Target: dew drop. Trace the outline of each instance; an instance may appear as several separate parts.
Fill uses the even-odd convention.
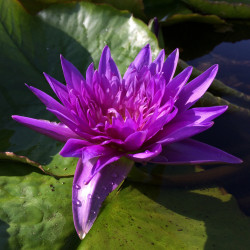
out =
[[[82,204],[81,201],[76,199],[77,200],[73,200],[73,204],[79,207],[83,205]]]
[[[73,184],[75,185],[73,187],[78,190],[82,188],[77,184]]]
[[[106,190],[107,190],[107,187],[106,186],[102,186],[103,189]]]
[[[100,196],[98,195],[94,196],[98,199],[100,199]]]
[[[90,194],[89,193],[87,197],[89,198],[87,199],[92,199],[92,195]]]
[[[114,182],[109,183],[113,186],[114,184]]]
[[[91,213],[95,215],[96,213],[96,211],[92,210],[91,209]]]

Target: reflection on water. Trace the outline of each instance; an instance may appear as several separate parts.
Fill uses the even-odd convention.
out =
[[[249,23],[232,23],[226,27],[217,28],[209,25],[189,23],[189,24],[180,25],[175,27],[167,27],[163,30],[166,47],[172,49],[176,47],[180,47],[180,57],[185,60],[190,64],[203,71],[214,64],[219,64],[219,70],[217,78],[229,86],[250,95],[250,40]],[[207,131],[197,136],[196,139],[207,143],[222,149],[243,159],[244,162],[237,173],[220,182],[228,191],[234,195],[243,211],[250,216],[250,149],[249,145],[250,139],[250,117],[228,112],[216,120],[214,127]],[[242,102],[237,104],[250,109],[250,103]],[[167,37],[172,37],[168,41]]]
[[[245,40],[234,43],[228,42],[223,42],[215,47],[211,52],[205,55],[190,61],[188,63],[194,66],[203,71],[213,64],[219,64],[220,67],[217,76],[217,78],[223,82],[231,87],[235,88],[247,94],[250,94],[250,84],[249,80],[250,64],[250,40]]]

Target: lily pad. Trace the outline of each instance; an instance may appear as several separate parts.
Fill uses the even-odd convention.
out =
[[[208,14],[213,14],[223,18],[242,19],[246,19],[250,18],[250,6],[249,1],[245,0],[238,0],[240,1],[234,0],[225,0],[221,1],[209,0],[183,0],[188,6],[200,12]]]
[[[72,178],[62,178],[58,180],[39,171],[24,163],[12,163],[8,161],[0,161],[0,200],[1,204],[0,213],[0,244],[5,249],[91,249],[114,249],[118,248],[125,249],[167,249],[209,249],[214,247],[220,249],[236,249],[240,245],[242,249],[247,249],[250,243],[248,235],[250,230],[250,219],[242,214],[231,195],[223,193],[217,188],[198,190],[187,190],[173,189],[147,184],[137,184],[126,181],[120,190],[107,199],[102,210],[93,227],[83,241],[79,241],[73,225],[71,207],[71,192]]]
[[[71,206],[71,194],[72,178],[64,178],[57,180],[51,176],[45,175],[40,171],[26,164],[7,161],[0,161],[0,200],[1,204],[0,213],[0,244],[3,249],[49,249],[53,247],[53,249],[58,249],[66,246],[70,247],[72,239],[75,233],[72,217]]]
[[[106,0],[77,0],[75,1],[71,0],[71,2],[81,2],[85,1],[86,2],[90,2],[100,4],[108,4],[120,10],[127,10],[134,14],[137,17],[141,18],[145,18],[143,1],[141,0],[128,0],[124,1]],[[70,2],[70,0],[38,0],[34,1],[30,0],[19,0],[19,1],[25,8],[27,10],[32,14],[35,14],[41,10],[47,8],[51,5],[53,4],[66,3]]]
[[[239,245],[243,249],[247,249],[250,243],[248,235],[250,228],[250,219],[245,216],[240,212],[234,199],[228,194],[222,194],[218,188],[214,188],[203,190],[196,190],[192,191],[160,188],[141,184],[136,184],[128,185],[128,182],[117,195],[110,200],[107,200],[107,204],[84,241],[82,241],[78,249],[99,249],[103,248],[114,249],[118,247],[122,249],[219,249],[237,249]]]

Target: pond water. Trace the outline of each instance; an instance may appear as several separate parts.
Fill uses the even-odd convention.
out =
[[[219,71],[216,78],[229,86],[249,95],[250,91],[250,40],[249,23],[243,23],[235,22],[224,26],[214,26],[202,24],[191,23],[179,24],[174,27],[165,27],[163,31],[166,47],[172,50],[176,47],[180,47],[180,57],[189,64],[202,71],[214,64],[219,64]],[[216,119],[213,128],[195,137],[199,140],[220,148],[243,159],[244,163],[239,168],[233,175],[229,175],[216,183],[223,186],[227,191],[234,195],[245,214],[250,215],[250,155],[249,151],[250,147],[250,116],[244,113],[240,114],[228,112]],[[221,97],[233,103],[249,109],[250,107],[250,102],[239,100],[226,96]],[[171,39],[166,39],[171,36]]]

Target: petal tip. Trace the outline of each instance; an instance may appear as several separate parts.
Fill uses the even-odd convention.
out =
[[[81,231],[77,233],[79,234],[78,235],[81,240],[82,240],[86,237],[87,233]]]

